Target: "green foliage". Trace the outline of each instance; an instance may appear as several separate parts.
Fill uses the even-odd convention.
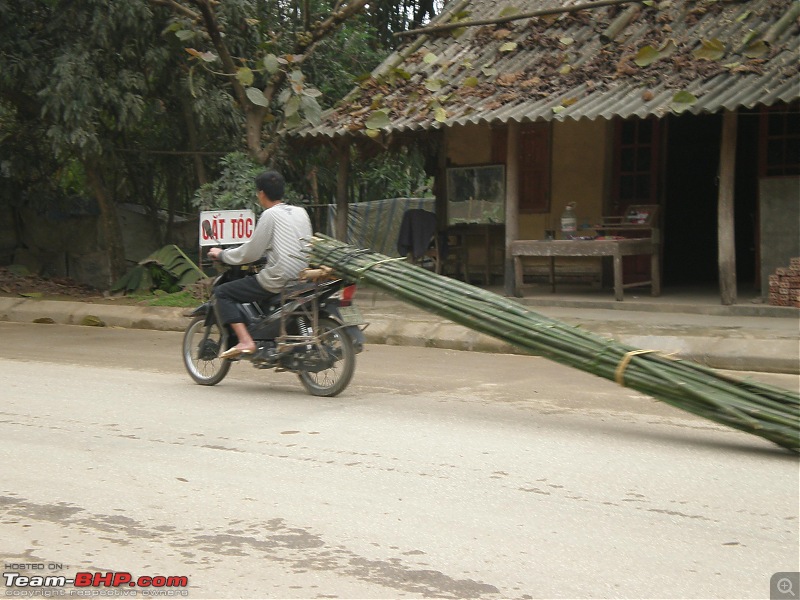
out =
[[[414,149],[404,148],[397,151],[382,153],[358,165],[355,175],[359,184],[359,196],[361,201],[389,198],[425,196],[429,191],[428,186],[429,182],[424,170],[424,161],[420,152]]]
[[[184,60],[161,34],[169,23],[170,12],[147,0],[32,0],[22,3],[0,3],[0,139],[8,151],[0,204],[56,207],[69,213],[71,203],[84,202],[91,193],[84,178],[84,163],[91,161],[102,177],[113,202],[132,202],[147,207],[152,215],[158,210],[188,211],[197,181],[212,164],[207,156],[204,164],[184,152],[194,147],[205,152],[235,147],[240,125],[226,93],[200,77],[194,78],[193,95],[188,93],[190,76],[184,69]]]
[[[147,297],[143,298],[149,306],[173,307],[184,308],[193,307],[198,305],[198,299],[189,291],[184,290],[173,293],[163,294],[156,294],[152,297]]]
[[[142,1],[118,0],[87,0],[80,3],[59,3],[45,27],[49,35],[55,36],[59,43],[48,52],[50,62],[38,66],[47,71],[47,76],[37,94],[41,102],[41,112],[49,121],[47,136],[58,155],[78,154],[82,156],[96,156],[103,152],[104,140],[108,134],[135,128],[148,108],[146,99],[148,91],[147,73],[157,71],[163,55],[150,49],[155,35],[153,24],[157,22],[148,4]]]
[[[168,293],[175,293],[194,284],[206,275],[177,246],[169,245],[160,249],[141,261],[125,275],[111,286],[111,291],[128,293],[145,291],[152,292],[159,290]]]
[[[309,79],[323,94],[321,101],[324,107],[329,107],[350,92],[358,78],[368,74],[385,58],[389,51],[378,43],[375,33],[363,16],[347,23],[339,30],[319,44],[314,53],[304,65],[304,71]]]
[[[318,123],[322,110],[317,98],[323,94],[307,80],[300,66],[306,57],[296,53],[307,47],[313,37],[306,27],[319,22],[331,12],[332,8],[327,2],[305,2],[302,7],[284,2],[238,0],[214,5],[213,10],[217,21],[224,34],[224,39],[213,36],[208,29],[214,26],[207,20],[202,23],[191,21],[180,13],[176,14],[172,24],[165,29],[168,39],[179,40],[188,56],[193,74],[204,72],[222,82],[235,80],[244,91],[246,101],[238,97],[239,102],[248,102],[264,110],[264,122],[273,135],[280,126],[279,114],[287,126],[297,126],[304,119],[312,123]],[[223,60],[227,53],[235,57],[235,67]],[[242,106],[246,114],[250,107]]]
[[[399,41],[391,34],[428,19],[442,4],[441,0],[392,0],[372,2],[364,14],[355,15],[317,43],[313,53],[300,57],[295,52],[340,3],[336,0],[228,0],[212,5],[236,67],[236,77],[220,76],[220,56],[196,20],[168,6],[197,11],[197,2],[162,3],[154,0],[26,0],[22,2],[0,2],[0,166],[0,206],[15,208],[22,205],[65,211],[97,209],[85,176],[90,162],[103,181],[112,203],[132,202],[146,207],[151,215],[166,208],[172,215],[206,206],[256,207],[252,178],[261,167],[241,156],[220,161],[218,157],[244,148],[246,112],[231,92],[232,79],[264,93],[276,74],[287,73],[288,79],[279,81],[265,113],[261,138],[266,154],[293,184],[286,197],[290,202],[314,197],[306,184],[311,168],[318,166],[320,197],[330,201],[335,186],[336,161],[324,150],[312,150],[297,158],[281,146],[280,133],[285,119],[317,119],[323,107],[331,106],[349,92],[358,76],[373,69]],[[418,187],[417,167],[407,163],[358,158],[354,163],[353,198],[379,197]],[[196,193],[200,182],[215,178],[218,172],[222,176]],[[195,48],[198,54],[187,53],[186,48]]]
[[[299,69],[292,69],[288,75],[288,84],[281,93],[278,98],[284,113],[286,127],[295,127],[301,125],[303,116],[310,124],[319,124],[322,110],[317,100],[322,93],[314,87],[307,84],[305,74]]]
[[[257,214],[261,212],[262,208],[257,199],[254,180],[257,175],[263,171],[264,167],[252,160],[247,154],[240,152],[234,152],[223,157],[220,162],[221,171],[216,179],[198,189],[193,199],[193,205],[200,210],[250,209]],[[308,201],[302,191],[287,182],[286,188],[283,200],[290,204],[302,204]],[[278,167],[282,172],[285,165]]]
[[[393,37],[393,33],[403,31],[421,26],[440,11],[448,0],[385,0],[371,3],[369,11],[369,22],[379,42],[387,48],[393,48],[398,42],[398,38]]]
[[[128,300],[137,304],[149,306],[160,307],[189,308],[196,307],[201,301],[205,301],[205,298],[199,298],[189,290],[183,290],[172,293],[165,292],[161,290],[156,290],[151,292],[140,290],[125,295]]]
[[[283,129],[295,127],[306,121],[315,124],[320,120],[323,106],[330,106],[348,92],[357,76],[369,71],[390,53],[397,41],[391,33],[422,24],[444,6],[443,0],[396,0],[366,3],[361,0],[305,0],[301,2],[287,2],[283,0],[238,0],[207,5],[207,12],[193,18],[175,4],[172,23],[165,29],[165,36],[182,47],[181,55],[188,60],[193,76],[213,77],[232,95],[243,114],[249,132],[246,138],[248,152],[264,165],[273,157],[271,141],[280,136]],[[261,128],[260,140],[251,134],[255,127]]]
[[[221,161],[221,171],[218,178],[213,182],[203,185],[197,192],[192,203],[201,210],[220,209],[241,209],[248,208],[258,213],[261,209],[255,194],[254,179],[264,168],[254,162],[248,155],[240,152],[236,152],[227,155]]]
[[[147,266],[152,284],[152,288],[159,291],[163,291],[167,293],[173,293],[179,291],[180,288],[177,284],[177,279],[170,273],[163,269],[158,265],[152,263]]]
[[[409,197],[422,197],[430,194],[430,180],[425,169],[425,155],[419,147],[402,147],[396,150],[383,152],[372,156],[362,157],[354,150],[351,158],[349,200],[359,202],[386,198]],[[295,183],[291,198],[295,203],[308,202],[323,204],[335,202],[337,186],[338,156],[328,148],[318,148],[311,152],[302,152],[280,157],[282,168],[289,179]],[[316,195],[311,185],[312,181],[316,181]]]

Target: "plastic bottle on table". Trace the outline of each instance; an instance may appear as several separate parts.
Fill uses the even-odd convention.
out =
[[[575,211],[575,202],[567,204],[567,205],[561,216],[561,228],[562,238],[568,240],[573,239],[577,232],[577,219]]]

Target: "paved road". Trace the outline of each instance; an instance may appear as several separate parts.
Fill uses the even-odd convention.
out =
[[[798,569],[798,459],[765,441],[688,415],[605,381],[536,358],[374,345],[361,355],[353,384],[341,397],[324,400],[307,396],[293,375],[258,372],[242,364],[219,387],[205,388],[191,384],[179,361],[180,333],[0,323],[0,385],[3,389],[0,452],[4,458],[0,500],[0,551],[5,564],[24,574],[58,573],[124,571],[136,576],[187,576],[191,598],[419,598],[645,597],[694,598],[767,597],[771,573]],[[764,376],[773,383],[797,386],[796,376]]]

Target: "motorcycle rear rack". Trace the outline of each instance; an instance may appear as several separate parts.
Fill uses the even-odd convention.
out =
[[[312,346],[321,347],[322,336],[318,335],[320,288],[330,286],[330,281],[323,282],[313,281],[285,288],[281,293],[281,305],[280,334],[274,339],[279,353],[288,349]],[[290,317],[304,317],[313,335],[302,335],[289,334],[286,327]],[[297,304],[289,310],[285,310],[287,306],[292,303]],[[324,335],[330,335],[330,331]]]

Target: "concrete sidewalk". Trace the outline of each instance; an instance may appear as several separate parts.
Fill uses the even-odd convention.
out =
[[[622,302],[615,302],[605,294],[544,294],[535,292],[517,300],[532,311],[636,348],[658,350],[695,361],[714,368],[796,374],[800,373],[800,311],[747,303],[726,307],[720,306],[717,298],[692,294],[658,298],[629,296]],[[460,350],[508,353],[524,352],[518,348],[412,306],[377,290],[361,287],[355,301],[370,324],[365,332],[368,343],[434,347]],[[50,322],[75,325],[90,324],[95,318],[105,326],[180,331],[189,323],[184,309],[38,300],[18,298],[0,298],[0,321],[27,322]]]

